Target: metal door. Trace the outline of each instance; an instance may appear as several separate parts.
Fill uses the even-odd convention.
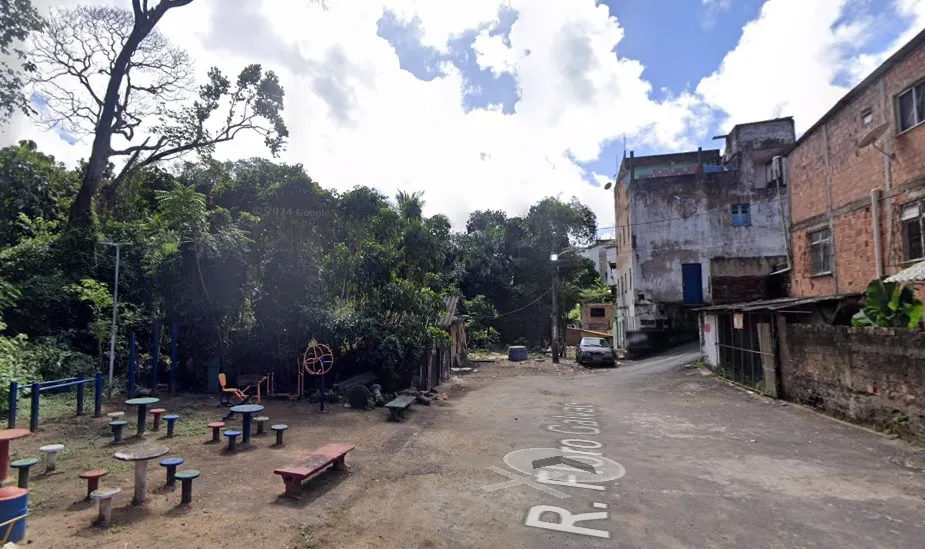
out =
[[[702,277],[702,268],[700,263],[691,263],[687,264],[682,264],[682,279],[683,299],[684,305],[698,305],[703,304]]]

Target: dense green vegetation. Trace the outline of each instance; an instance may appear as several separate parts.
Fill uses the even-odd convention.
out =
[[[320,187],[300,166],[253,159],[225,163],[209,160],[178,165],[175,169],[147,168],[121,186],[113,202],[96,209],[92,230],[67,228],[67,216],[81,179],[80,168],[71,171],[25,142],[0,150],[0,279],[2,283],[3,375],[24,377],[65,375],[107,363],[115,252],[103,242],[125,242],[121,256],[117,364],[125,369],[128,331],[136,331],[141,351],[150,354],[152,320],[161,320],[162,357],[168,352],[169,320],[176,319],[180,327],[182,361],[198,372],[213,359],[226,368],[258,363],[267,369],[292,365],[311,338],[334,346],[345,371],[373,368],[396,383],[404,382],[430,347],[445,295],[462,296],[459,312],[470,316],[469,339],[476,346],[524,341],[535,346],[548,341],[551,276],[549,254],[593,238],[596,219],[586,207],[549,198],[535,204],[524,217],[509,217],[501,212],[474,212],[463,232],[453,232],[446,216],[422,217],[423,196],[401,192],[393,201],[367,186],[340,193]],[[559,263],[561,311],[571,310],[582,288],[593,287],[596,277],[591,263],[575,254],[562,254]]]

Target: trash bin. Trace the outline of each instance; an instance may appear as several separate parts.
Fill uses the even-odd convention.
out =
[[[28,506],[28,490],[12,486],[0,488],[0,545],[9,542],[18,542],[24,539],[26,530],[26,518]]]

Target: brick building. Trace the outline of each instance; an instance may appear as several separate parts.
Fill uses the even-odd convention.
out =
[[[786,167],[790,189],[791,240],[793,257],[791,291],[794,296],[816,296],[862,292],[870,281],[880,276],[893,274],[925,256],[923,217],[925,213],[925,35],[923,31],[891,57],[844,97],[799,139],[787,156]]]
[[[614,305],[606,303],[587,303],[581,305],[581,329],[610,333],[613,327]]]

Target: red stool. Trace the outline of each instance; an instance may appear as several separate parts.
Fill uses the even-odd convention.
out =
[[[220,430],[225,426],[225,422],[213,422],[208,424],[208,427],[213,430],[213,435],[212,442],[216,443],[220,442]]]
[[[149,411],[149,413],[153,415],[153,424],[152,431],[158,431],[160,426],[161,418],[162,414],[166,413],[166,409],[161,408],[157,408]]]
[[[79,477],[87,480],[87,495],[84,501],[88,501],[91,499],[90,494],[99,488],[100,479],[108,474],[108,470],[95,470],[81,473]]]

